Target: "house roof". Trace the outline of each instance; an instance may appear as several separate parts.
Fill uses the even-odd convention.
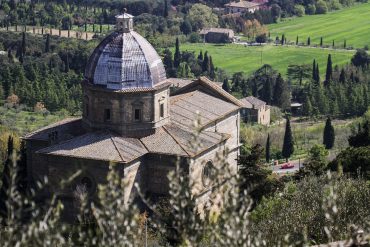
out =
[[[179,88],[181,88],[193,82],[192,81],[191,79],[173,78],[169,78],[168,80],[171,84],[171,86]]]
[[[267,103],[255,97],[251,96],[248,97],[244,98],[240,100],[244,105],[244,108],[249,108],[249,109],[253,108],[255,109],[259,109]]]
[[[226,34],[230,37],[233,37],[234,35],[234,31],[232,29],[220,28],[204,28],[206,29],[202,29],[200,32],[201,35],[205,35],[209,33],[221,33]]]
[[[225,4],[225,7],[229,7],[242,8],[246,8],[246,9],[258,6],[261,4],[247,1],[240,0],[242,1],[236,2],[231,2],[227,4]]]

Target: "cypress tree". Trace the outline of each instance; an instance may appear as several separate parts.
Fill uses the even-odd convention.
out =
[[[204,59],[202,65],[202,70],[203,72],[207,72],[208,70],[209,65],[209,61],[208,52],[206,51],[204,55]]]
[[[323,143],[326,149],[332,149],[334,145],[335,139],[335,133],[334,128],[331,123],[331,119],[329,116],[326,121],[326,122],[323,135]]]
[[[335,41],[333,40],[332,45],[333,49],[335,46]]]
[[[341,72],[339,78],[339,82],[344,83],[345,83],[346,80],[345,73],[344,69],[342,67]]]
[[[179,67],[181,60],[180,47],[179,40],[180,39],[176,38],[175,54],[174,55],[174,67],[177,68]]]
[[[45,53],[49,53],[50,51],[50,35],[48,34],[46,35],[45,48]]]
[[[298,45],[299,39],[298,35],[296,38],[296,45]]]
[[[209,61],[209,75],[212,80],[215,78],[216,74],[215,75],[215,70],[212,58],[212,56],[210,56]]]
[[[21,52],[23,56],[26,54],[26,35],[24,31],[22,34],[22,41]]]
[[[307,42],[307,46],[310,46],[311,43],[310,38],[311,37],[308,37]]]
[[[273,98],[273,103],[277,106],[281,108],[282,110],[286,110],[290,108],[290,92],[288,86],[286,82],[282,77],[280,73],[279,74],[276,79]]]
[[[198,56],[198,59],[200,63],[202,63],[204,58],[203,59],[203,54],[201,50]]]
[[[272,89],[272,85],[271,78],[267,78],[263,88],[263,99],[269,106],[272,102],[273,94]]]
[[[281,45],[284,45],[285,40],[285,36],[286,35],[282,34],[281,43]]]
[[[313,62],[312,73],[312,78],[315,82],[316,80],[316,62],[314,58]]]
[[[306,116],[310,116],[312,115],[312,111],[313,111],[311,102],[310,98],[306,95],[302,108],[302,114]]]
[[[283,156],[286,160],[287,161],[294,152],[294,142],[291,128],[290,121],[290,120],[287,116],[286,121],[286,126],[285,130],[284,141],[282,150],[282,154]]]
[[[320,47],[324,46],[323,45],[323,38],[321,36],[320,41]]]
[[[344,45],[343,43],[344,50],[346,47],[346,40],[344,40]]]
[[[331,81],[332,81],[332,75],[333,71],[332,64],[331,54],[328,55],[328,56],[326,72],[325,80],[324,84],[325,86],[329,86]]]
[[[224,90],[229,93],[230,93],[230,89],[231,89],[229,81],[227,78],[225,78],[222,85],[223,90]]]
[[[6,219],[8,216],[7,207],[6,203],[7,204],[10,186],[11,172],[12,159],[12,155],[14,151],[14,144],[12,136],[8,136],[7,151],[7,155],[2,174],[2,183],[0,191],[0,216],[1,216]]]
[[[320,78],[321,80],[320,76],[319,65],[317,62],[316,67],[316,73],[315,71],[316,76],[316,80],[314,80],[318,83],[316,84],[320,84]]]
[[[271,147],[270,139],[270,135],[269,133],[267,139],[266,143],[265,154],[266,162],[269,163],[271,159],[270,151]]]
[[[168,0],[165,0],[164,3],[164,10],[163,17],[166,18],[168,17],[168,10],[169,12],[168,4]]]

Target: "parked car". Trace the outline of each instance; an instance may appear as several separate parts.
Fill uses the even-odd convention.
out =
[[[288,162],[289,163],[286,163],[282,164],[280,169],[289,169],[294,167],[294,165]]]

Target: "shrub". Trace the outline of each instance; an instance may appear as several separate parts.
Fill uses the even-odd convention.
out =
[[[327,6],[325,2],[321,0],[319,0],[318,2],[317,0],[316,7],[316,14],[326,14],[328,10]]]
[[[299,18],[300,17],[304,16],[305,12],[305,9],[303,5],[296,5],[294,6],[294,10],[295,16],[296,14]]]

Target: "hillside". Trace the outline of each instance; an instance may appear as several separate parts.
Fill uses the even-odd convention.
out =
[[[212,56],[214,64],[230,73],[243,71],[248,75],[260,67],[264,64],[270,64],[281,73],[285,76],[288,65],[295,64],[312,64],[314,58],[317,60],[320,66],[320,71],[325,72],[328,53],[332,55],[334,65],[343,65],[349,62],[355,51],[337,50],[312,48],[287,46],[279,46],[247,47],[240,45],[231,44],[225,45],[203,44],[181,44],[181,50],[194,51],[197,55],[202,49],[203,53],[206,51]]]
[[[296,36],[299,36],[300,42],[306,42],[307,38],[311,37],[311,45],[320,43],[320,37],[323,37],[324,45],[332,45],[332,41],[334,40],[337,47],[342,47],[345,39],[348,47],[362,48],[366,45],[370,45],[370,14],[370,3],[365,4],[360,4],[353,7],[340,10],[322,15],[313,15],[290,19],[284,21],[280,23],[268,25],[271,37],[280,36],[284,33],[289,41],[296,41]]]

